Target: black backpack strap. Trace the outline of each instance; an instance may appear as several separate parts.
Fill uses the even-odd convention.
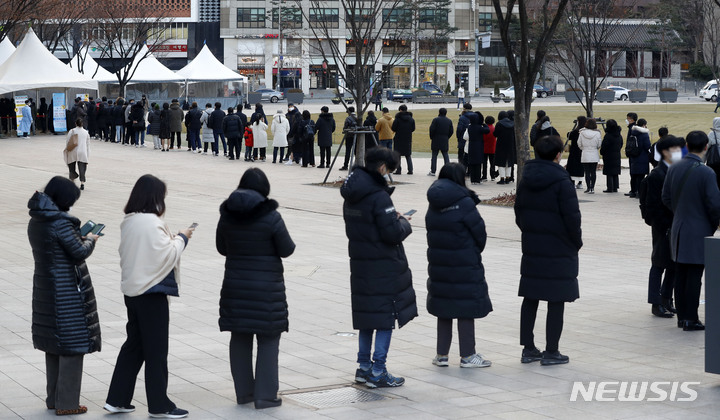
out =
[[[673,196],[674,200],[673,205],[673,212],[674,214],[678,205],[683,192],[684,192],[684,187],[688,179],[690,174],[693,170],[701,165],[699,162],[695,162],[686,172],[677,188],[673,192]]]

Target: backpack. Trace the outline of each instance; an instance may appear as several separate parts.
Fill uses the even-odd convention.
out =
[[[635,158],[640,156],[641,152],[641,147],[640,149],[638,138],[634,135],[629,135],[627,141],[625,151],[627,158]]]
[[[648,177],[646,176],[640,183],[637,194],[638,194],[640,213],[641,211],[641,216],[647,225],[651,226],[652,225],[650,217],[648,213],[647,197],[648,189]]]
[[[314,138],[315,132],[315,126],[314,122],[311,120],[306,125],[305,124],[303,136],[304,134],[304,140],[311,140]]]

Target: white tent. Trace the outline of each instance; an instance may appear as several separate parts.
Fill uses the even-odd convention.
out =
[[[15,51],[0,67],[0,93],[48,88],[76,88],[98,90],[98,82],[67,66],[54,56],[42,43],[37,37],[32,29],[29,29],[23,40]]]
[[[67,65],[78,71],[82,64],[83,69],[80,73],[86,74],[100,83],[118,83],[117,77],[112,73],[108,71],[97,63],[87,52],[87,50],[82,50],[74,57],[69,62]],[[84,56],[84,62],[83,64],[81,57]]]
[[[5,62],[16,49],[8,37],[4,37],[6,38],[0,43],[0,65]]]
[[[212,53],[206,45],[204,46],[195,58],[183,68],[175,73],[190,82],[211,82],[234,81],[239,81],[246,82],[247,78],[233,71],[221,63]]]
[[[185,81],[184,77],[179,76],[174,72],[170,70],[158,61],[152,54],[148,52],[147,46],[143,46],[134,59],[129,69],[131,76],[129,84],[140,83],[166,83],[171,82],[180,83]],[[124,68],[119,71],[124,72]],[[146,58],[144,54],[148,54]]]

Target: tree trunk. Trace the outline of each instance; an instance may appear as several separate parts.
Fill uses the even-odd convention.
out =
[[[530,99],[526,98],[526,93],[524,83],[519,83],[515,85],[516,92],[515,99],[515,113],[514,122],[517,156],[517,182],[519,183],[522,178],[523,171],[525,163],[530,160],[529,120],[531,104],[531,97],[532,93],[530,93]]]

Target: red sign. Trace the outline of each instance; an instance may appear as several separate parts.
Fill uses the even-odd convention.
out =
[[[148,47],[152,53],[187,53],[187,49],[188,49],[186,44],[162,44],[149,46]]]

